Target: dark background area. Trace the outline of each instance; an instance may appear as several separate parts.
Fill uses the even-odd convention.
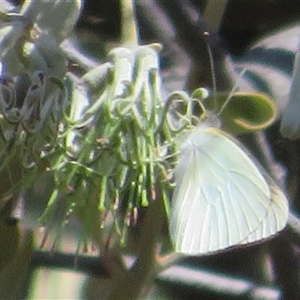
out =
[[[277,29],[298,21],[300,16],[300,0],[229,0],[220,30],[221,35],[227,43],[229,51],[235,54],[241,53],[256,40],[265,35]],[[105,37],[117,37],[120,31],[120,16],[119,1],[113,0],[100,0],[96,1],[90,0],[85,0],[85,3],[82,16],[78,26],[86,26],[90,29]],[[201,11],[207,1],[194,0],[189,0]]]
[[[298,21],[300,16],[300,0],[229,0],[220,30],[220,34],[227,44],[230,52],[236,54],[241,53],[256,40],[265,35],[279,28],[281,28]],[[120,6],[118,0],[84,0],[84,5],[81,17],[77,27],[85,27],[92,31],[96,32],[100,36],[104,38],[117,38],[120,33]],[[201,11],[206,4],[206,0],[184,0],[191,3]],[[20,0],[11,0],[15,5],[19,5],[24,2]],[[170,0],[165,0],[161,2],[173,2]],[[150,0],[142,0],[146,2]]]

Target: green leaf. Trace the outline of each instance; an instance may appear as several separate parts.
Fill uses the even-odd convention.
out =
[[[258,131],[264,129],[272,124],[276,117],[276,106],[272,100],[265,95],[258,93],[247,93],[239,92],[234,94],[222,112],[220,116],[222,123],[222,128],[226,131],[235,134],[239,134]],[[217,113],[221,109],[228,97],[228,94],[221,93],[216,95],[217,108],[213,108],[214,101],[211,97],[206,100],[205,105],[208,109],[216,109]]]

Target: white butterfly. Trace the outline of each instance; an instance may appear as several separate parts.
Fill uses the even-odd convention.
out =
[[[191,255],[205,254],[227,248],[235,245],[251,243],[272,236],[286,226],[288,215],[288,202],[285,196],[278,186],[272,181],[262,168],[255,163],[237,141],[223,131],[214,127],[208,122],[204,122],[194,129],[183,143],[181,148],[178,165],[175,170],[176,186],[173,196],[170,218],[170,233],[175,252]]]

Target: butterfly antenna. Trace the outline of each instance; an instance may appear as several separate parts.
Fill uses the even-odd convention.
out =
[[[217,104],[216,93],[217,89],[216,88],[216,79],[215,72],[214,61],[211,48],[209,43],[209,39],[210,35],[208,31],[205,31],[204,34],[204,38],[206,42],[207,50],[209,58],[210,68],[211,75],[212,79],[212,86],[213,94],[214,108],[217,108]]]
[[[212,78],[212,83],[213,95],[214,106],[215,110],[216,110],[218,106],[217,99],[217,92],[216,81],[215,70],[214,61],[211,48],[209,42],[209,37],[210,35],[208,31],[204,31],[204,36],[206,43],[207,49],[209,57],[210,66],[210,70]],[[243,76],[246,71],[246,68],[243,68],[232,89],[225,101],[218,112],[217,115],[219,117],[226,107],[234,94],[238,88],[238,87],[240,80]]]
[[[220,109],[217,115],[218,116],[222,115],[221,114],[224,110],[228,104],[231,99],[233,95],[236,91],[238,88],[240,79],[241,79],[246,71],[246,68],[243,68],[243,69],[239,75],[239,76],[236,81],[233,88],[232,87],[231,91],[226,99],[224,103]]]

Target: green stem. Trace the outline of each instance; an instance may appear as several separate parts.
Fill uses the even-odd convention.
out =
[[[122,36],[121,41],[122,45],[135,46],[139,45],[138,44],[138,35],[136,23],[135,18],[134,8],[133,1],[131,0],[122,0],[121,2],[122,16]]]
[[[156,267],[156,256],[157,244],[164,218],[164,211],[161,197],[159,194],[159,198],[151,203],[147,209],[145,217],[140,227],[140,232],[136,241],[137,257],[135,264],[130,270],[121,270],[111,265],[107,267],[111,270],[112,279],[111,290],[110,296],[108,298],[109,300],[116,299],[141,299],[143,295],[142,295],[154,279]]]

